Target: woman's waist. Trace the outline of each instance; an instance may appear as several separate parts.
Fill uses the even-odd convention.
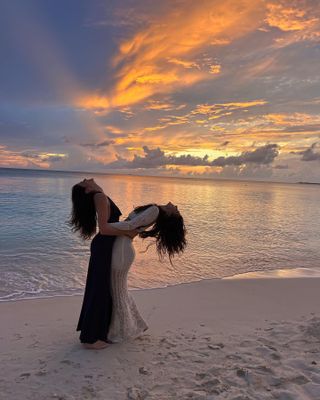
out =
[[[96,242],[104,242],[113,243],[116,238],[116,236],[106,235],[104,235],[99,232],[93,237],[92,241],[93,243]]]
[[[118,236],[115,241],[113,246],[112,257],[112,262],[113,266],[117,265],[120,268],[124,268],[129,267],[133,260],[135,255],[135,251],[133,246],[132,239],[128,237],[124,236]]]
[[[128,236],[122,235],[118,236],[115,236],[115,243],[120,243],[128,246],[132,246],[133,242],[133,239]]]

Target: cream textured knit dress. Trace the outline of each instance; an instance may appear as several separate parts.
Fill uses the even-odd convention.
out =
[[[128,290],[127,283],[127,278],[129,270],[135,258],[135,251],[132,243],[132,239],[126,236],[117,236],[113,246],[112,254],[111,273],[111,292],[113,305],[111,322],[109,328],[108,337],[108,341],[115,343],[121,342],[138,337],[149,328],[141,316],[133,299]],[[125,230],[138,229],[141,233],[149,225],[156,221],[159,213],[159,208],[153,205],[143,211],[138,213],[134,211],[130,213],[126,220],[109,224],[116,228]]]

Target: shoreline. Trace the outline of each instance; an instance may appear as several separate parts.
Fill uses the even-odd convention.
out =
[[[320,278],[320,268],[296,267],[298,268],[286,268],[263,271],[254,271],[237,274],[219,278],[206,278],[188,282],[184,282],[163,286],[148,288],[129,288],[129,290],[133,292],[140,291],[147,291],[157,289],[162,289],[195,283],[205,281],[235,280],[242,279],[283,279],[316,278]],[[76,291],[81,291],[81,293],[61,293],[53,295],[36,296],[8,299],[0,299],[0,304],[28,300],[50,299],[52,298],[82,296],[84,288],[82,289],[73,289]]]

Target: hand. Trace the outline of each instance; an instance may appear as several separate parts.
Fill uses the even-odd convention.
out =
[[[127,236],[131,238],[132,239],[134,239],[139,233],[137,229],[132,229],[134,230],[130,230],[125,232],[125,236]]]

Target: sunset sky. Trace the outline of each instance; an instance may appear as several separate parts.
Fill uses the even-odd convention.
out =
[[[1,3],[0,28],[1,68],[0,81],[0,167],[15,167],[192,177],[289,181],[320,181],[320,0],[275,1],[263,0],[130,0],[9,0]]]

